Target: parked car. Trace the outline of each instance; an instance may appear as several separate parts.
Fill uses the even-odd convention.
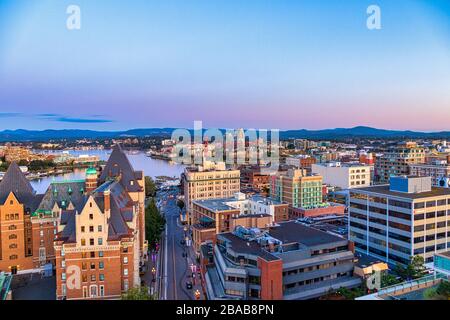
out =
[[[187,283],[186,281],[186,287],[189,291],[190,290],[194,287],[193,286],[192,282],[188,281]]]

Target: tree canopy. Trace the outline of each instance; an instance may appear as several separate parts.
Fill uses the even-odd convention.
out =
[[[166,223],[165,219],[160,213],[157,207],[154,199],[152,199],[146,209],[145,214],[145,220],[146,238],[149,244],[150,248],[153,248],[160,239],[162,231],[163,231]]]
[[[130,288],[126,293],[122,294],[122,300],[156,300],[155,297],[149,294],[149,288],[145,286],[140,287]]]
[[[157,189],[156,185],[154,181],[151,177],[147,176],[145,176],[145,186],[146,196],[149,197],[154,197],[156,194]]]

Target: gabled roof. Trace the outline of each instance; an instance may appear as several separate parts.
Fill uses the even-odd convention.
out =
[[[33,201],[35,193],[30,183],[20,169],[16,162],[12,162],[9,167],[0,184],[0,203],[4,205],[4,202],[12,191],[20,203],[24,204],[28,204]]]
[[[133,192],[137,192],[141,190],[141,188],[136,180],[136,176],[140,176],[134,170],[128,158],[118,143],[113,148],[113,150],[110,156],[104,169],[103,168],[99,181],[100,179],[101,184],[110,178],[121,176],[121,182],[124,187],[128,191]]]
[[[66,209],[69,205],[69,203],[72,203],[76,210],[81,210],[85,203],[87,198],[85,192],[85,181],[67,181],[63,182],[57,182],[50,184],[37,210],[46,211],[52,211],[56,202],[59,208]]]

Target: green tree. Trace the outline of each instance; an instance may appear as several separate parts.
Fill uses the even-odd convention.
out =
[[[387,272],[383,272],[381,278],[381,286],[382,288],[395,285],[401,282],[403,281],[400,279],[396,279],[398,278],[391,274],[390,274]]]
[[[425,262],[423,257],[419,256],[413,256],[411,259],[410,263],[406,266],[405,266],[398,264],[396,267],[395,271],[403,280],[407,281],[420,278],[425,276],[426,274],[426,269],[424,265]]]
[[[149,288],[144,286],[140,287],[130,288],[126,293],[122,294],[122,300],[156,300],[155,296],[149,294]]]
[[[155,244],[160,241],[162,231],[163,231],[166,222],[164,218],[160,213],[157,207],[154,199],[152,199],[146,209],[145,214],[145,220],[146,238],[149,244],[150,248],[154,248]]]
[[[145,184],[146,196],[149,197],[154,197],[156,194],[156,189],[157,191],[156,185],[154,181],[151,177],[147,176],[145,176]]]

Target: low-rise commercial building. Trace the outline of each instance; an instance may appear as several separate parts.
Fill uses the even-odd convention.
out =
[[[201,244],[207,241],[215,241],[215,236],[220,233],[233,231],[237,226],[262,228],[272,225],[274,222],[287,221],[289,217],[288,214],[288,205],[274,200],[257,195],[247,197],[241,193],[236,193],[234,197],[221,199],[199,200],[193,202],[193,221],[192,228],[194,249],[199,250]]]
[[[265,229],[256,229],[238,228],[232,233],[224,233],[217,235],[217,243],[212,247],[206,244],[202,246],[201,254],[202,268],[208,299],[229,299],[270,300],[300,300],[316,298],[343,287],[349,288],[361,285],[361,279],[353,276],[354,264],[354,256],[352,244],[345,239],[291,221],[280,223]]]
[[[365,187],[370,186],[371,183],[370,166],[358,163],[349,163],[333,162],[329,163],[312,164],[312,173],[323,177],[323,183],[343,189],[350,189],[360,187]]]

